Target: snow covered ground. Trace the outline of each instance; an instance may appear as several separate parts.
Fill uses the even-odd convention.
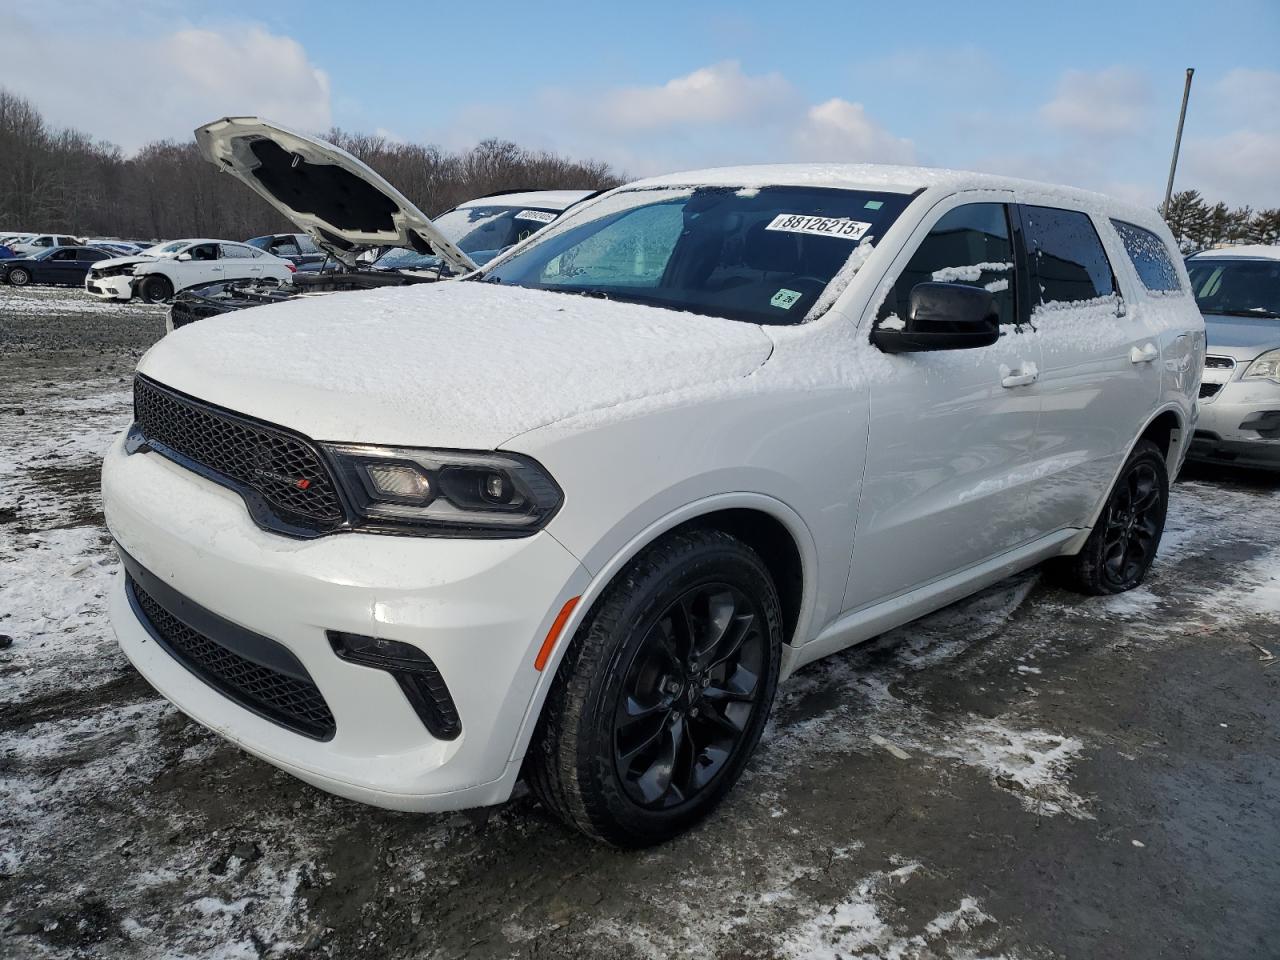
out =
[[[13,639],[0,660],[0,957],[269,957],[872,958],[1266,956],[1276,926],[1268,892],[1279,888],[1280,672],[1264,654],[1280,654],[1280,482],[1257,476],[1196,476],[1176,485],[1162,559],[1146,587],[1119,598],[1080,599],[1026,574],[857,649],[812,665],[785,684],[758,757],[719,815],[676,843],[632,854],[596,847],[560,827],[524,795],[486,816],[410,816],[374,810],[324,795],[230,747],[159,699],[121,658],[105,620],[104,597],[119,574],[102,526],[96,489],[97,457],[129,419],[128,352],[10,349],[0,343],[0,633]],[[74,293],[50,297],[24,328],[0,298],[0,321],[37,339],[58,323],[74,333]],[[123,344],[161,315],[112,315]]]

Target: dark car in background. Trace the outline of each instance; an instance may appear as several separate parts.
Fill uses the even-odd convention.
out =
[[[301,272],[312,272],[322,270],[331,257],[316,245],[306,234],[295,233],[291,234],[274,234],[248,239],[247,244],[289,261]]]
[[[86,275],[95,263],[111,258],[116,255],[107,250],[86,246],[58,246],[44,249],[36,254],[0,260],[0,280],[14,286],[25,286],[30,284],[82,285]]]

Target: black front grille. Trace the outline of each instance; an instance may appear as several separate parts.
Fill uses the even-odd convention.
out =
[[[336,733],[334,717],[318,689],[298,664],[299,677],[291,676],[256,662],[226,647],[188,625],[166,609],[141,587],[132,575],[127,575],[127,587],[137,612],[151,633],[170,654],[200,679],[239,704],[273,722],[314,739],[328,740]],[[255,640],[276,656],[293,656],[269,638],[254,636]],[[206,618],[213,618],[207,611],[201,611]]]
[[[1235,365],[1235,361],[1231,357],[1210,355],[1205,358],[1204,365],[1207,368],[1222,369],[1233,369]]]
[[[145,442],[159,452],[241,492],[254,518],[265,526],[296,533],[333,531],[344,522],[344,514],[332,476],[314,446],[306,439],[286,431],[181,394],[140,375],[134,381],[135,424]]]
[[[1213,398],[1222,388],[1223,384],[1207,383],[1201,383],[1199,390],[1199,398],[1204,399]]]

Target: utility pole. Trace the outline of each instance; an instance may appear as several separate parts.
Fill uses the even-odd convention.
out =
[[[1183,95],[1172,157],[1169,172],[1164,203],[1162,207],[1162,215],[1167,217],[1172,195],[1175,175],[1192,80],[1195,68],[1187,68]]]

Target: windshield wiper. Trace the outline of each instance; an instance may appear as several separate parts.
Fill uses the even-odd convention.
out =
[[[1272,311],[1261,308],[1232,310],[1228,309],[1208,308],[1206,312],[1220,315],[1231,316],[1236,316],[1269,319],[1280,319],[1280,314]]]

